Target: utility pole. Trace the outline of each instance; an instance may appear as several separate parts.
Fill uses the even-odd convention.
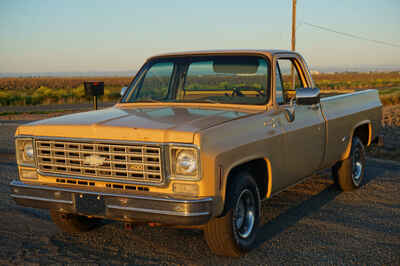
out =
[[[295,47],[296,29],[296,0],[292,0],[292,29],[291,34],[292,32],[291,41],[291,47],[292,51],[295,51]],[[292,82],[291,86],[292,90],[295,90],[295,70],[292,62],[291,71]]]
[[[292,51],[295,51],[295,47],[296,31],[296,0],[292,0],[292,30],[291,47]]]

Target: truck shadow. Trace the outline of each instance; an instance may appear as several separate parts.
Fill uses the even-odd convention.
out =
[[[335,184],[332,184],[316,195],[312,196],[308,199],[302,202],[298,205],[291,207],[283,213],[282,213],[263,224],[260,228],[256,245],[259,246],[265,242],[270,240],[283,232],[300,221],[302,219],[321,209],[325,205],[333,200],[341,193]]]
[[[337,185],[333,183],[331,175],[325,171],[323,174],[312,177],[288,190],[280,193],[271,199],[263,202],[262,207],[264,222],[260,226],[256,242],[257,247],[272,239],[296,224],[301,220],[321,210],[326,205],[331,202],[342,193],[354,193],[352,192],[342,192]],[[381,171],[371,173],[364,178],[361,188],[366,185],[377,177]],[[316,194],[310,195],[310,191],[315,191],[315,187],[322,187],[322,190]],[[274,216],[273,212],[280,212],[278,215]]]

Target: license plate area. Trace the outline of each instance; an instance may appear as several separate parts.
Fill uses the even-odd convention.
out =
[[[75,207],[77,212],[83,214],[93,215],[98,214],[104,214],[105,212],[105,201],[103,197],[104,196],[93,194],[84,194],[78,193],[80,194],[75,194]]]

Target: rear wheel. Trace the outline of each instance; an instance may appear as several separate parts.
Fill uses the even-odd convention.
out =
[[[335,181],[343,191],[349,191],[360,187],[362,181],[365,175],[365,149],[363,144],[358,137],[354,137],[352,141],[352,145],[350,155],[347,159],[337,163],[332,169],[332,173]]]
[[[228,188],[227,198],[226,196],[227,211],[225,216],[211,220],[204,228],[205,239],[208,245],[213,252],[218,255],[237,257],[249,251],[254,247],[260,218],[260,195],[256,184],[250,174],[246,172],[241,172],[234,177],[233,182]]]
[[[101,219],[93,218],[89,218],[85,216],[78,215],[59,212],[54,210],[50,210],[50,215],[53,222],[63,231],[70,233],[87,232],[99,226]]]

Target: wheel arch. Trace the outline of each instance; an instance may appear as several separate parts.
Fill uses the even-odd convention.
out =
[[[364,146],[366,147],[370,145],[372,140],[372,124],[370,120],[365,120],[358,123],[352,128],[350,136],[348,142],[346,150],[343,156],[342,155],[342,160],[348,158],[350,154],[352,142],[352,140],[355,136],[359,138]]]
[[[246,158],[231,165],[226,171],[224,177],[224,185],[223,183],[221,194],[223,198],[224,206],[223,210],[220,216],[225,215],[226,211],[226,200],[228,191],[228,187],[233,181],[236,175],[242,171],[248,171],[254,179],[260,192],[260,198],[263,199],[271,197],[272,181],[272,172],[271,163],[269,159],[265,157],[259,156],[255,156],[250,158]]]

